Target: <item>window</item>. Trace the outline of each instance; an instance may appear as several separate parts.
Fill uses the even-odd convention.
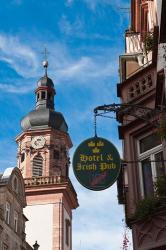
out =
[[[53,153],[53,154],[54,159],[58,159],[57,160],[60,158],[60,154],[58,150],[54,150]]]
[[[15,210],[14,212],[14,228],[15,232],[18,232],[18,214]]]
[[[21,161],[22,163],[25,159],[25,153],[22,153],[21,156]]]
[[[13,184],[14,189],[17,193],[18,191],[18,181],[16,177],[14,177]]]
[[[43,91],[41,93],[41,99],[45,99],[46,97],[46,93],[47,92]]]
[[[43,162],[43,158],[39,155],[38,155],[34,157],[33,162],[32,175],[35,176],[42,176]]]
[[[10,203],[8,202],[6,202],[5,215],[5,220],[8,225],[10,222]]]
[[[156,134],[152,134],[147,136],[140,140],[140,150],[139,148],[140,153],[142,153],[155,147],[161,144],[161,140],[157,134],[155,133]]]
[[[148,136],[147,136],[140,140],[139,141],[139,153],[140,169],[139,167],[141,178],[141,192],[144,197],[151,196],[155,195],[154,194],[154,183],[156,180],[156,178],[164,174],[164,165],[162,148],[161,141],[158,135],[157,134],[153,134]]]
[[[166,34],[165,30],[166,22],[165,14],[166,12],[166,8],[165,1],[163,0],[162,3],[161,19],[160,32],[160,43],[166,43]]]
[[[71,220],[67,219],[65,221],[65,227],[66,235],[65,233],[66,238],[65,236],[66,240],[66,245],[69,246],[70,238],[70,225],[71,227],[70,221]]]

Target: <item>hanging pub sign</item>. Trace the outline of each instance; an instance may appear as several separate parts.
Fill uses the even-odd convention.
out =
[[[109,187],[117,180],[120,170],[120,158],[119,153],[113,144],[107,140],[103,138],[95,136],[84,141],[78,146],[74,154],[73,159],[73,167],[74,173],[78,181],[85,187],[92,190],[97,191],[103,190]]]

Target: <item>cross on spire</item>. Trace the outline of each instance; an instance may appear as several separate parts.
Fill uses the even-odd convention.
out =
[[[44,60],[47,60],[49,58],[47,57],[49,53],[45,45],[44,50],[45,51],[41,53],[44,54]]]

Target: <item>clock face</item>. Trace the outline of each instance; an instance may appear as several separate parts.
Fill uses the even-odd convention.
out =
[[[39,149],[44,147],[43,146],[45,145],[45,138],[41,136],[36,136],[35,138],[34,136],[31,142],[31,146],[35,149]]]

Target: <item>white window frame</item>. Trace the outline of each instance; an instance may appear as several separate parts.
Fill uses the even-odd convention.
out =
[[[159,145],[142,153],[140,153],[140,140],[144,138],[149,135],[144,135],[144,136],[139,138],[137,141],[138,156],[139,164],[139,168],[140,184],[140,189],[142,198],[146,197],[145,196],[144,189],[143,177],[142,166],[142,161],[148,158],[150,158],[151,164],[152,176],[153,184],[156,180],[157,174],[156,170],[156,166],[154,160],[155,162],[155,154],[162,152],[163,152],[162,144]]]
[[[10,224],[10,218],[11,206],[9,202],[6,202],[6,203],[5,207],[6,205],[5,210],[5,220],[8,225]]]

